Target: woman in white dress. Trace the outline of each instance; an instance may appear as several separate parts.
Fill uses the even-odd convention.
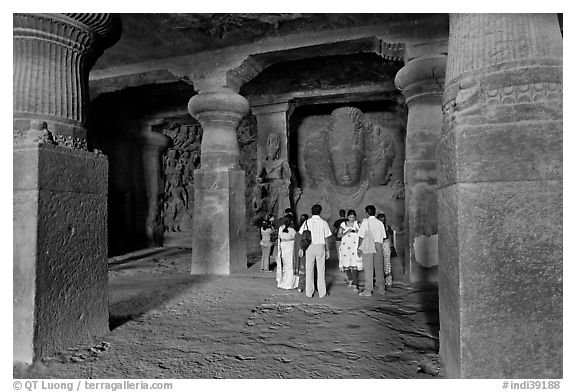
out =
[[[349,210],[347,214],[347,221],[341,223],[339,230],[342,239],[339,249],[339,267],[341,271],[345,271],[349,282],[348,286],[353,288],[354,292],[358,292],[358,271],[363,269],[362,259],[357,255],[358,241],[359,237],[358,232],[360,228],[356,218],[356,214],[354,210]]]
[[[298,288],[299,279],[297,275],[294,274],[294,256],[299,257],[294,251],[294,241],[296,234],[296,232],[293,227],[293,216],[289,214],[284,217],[284,224],[279,228],[278,235],[278,245],[279,255],[278,260],[281,262],[277,264],[276,273],[277,287],[283,289],[294,289]]]

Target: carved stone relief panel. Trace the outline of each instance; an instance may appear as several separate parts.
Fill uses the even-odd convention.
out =
[[[194,191],[193,182],[193,174],[200,164],[200,148],[202,136],[202,127],[193,119],[187,119],[183,121],[169,121],[162,128],[162,133],[170,138],[171,142],[163,158],[164,192],[162,203],[162,218],[165,232],[192,232],[192,226]]]
[[[404,186],[403,182],[404,144],[403,136],[405,120],[403,112],[394,107],[377,111],[364,112],[357,107],[351,106],[340,106],[325,114],[313,114],[303,117],[297,129],[298,169],[303,193],[297,205],[297,214],[309,213],[312,205],[319,202],[323,207],[323,216],[331,222],[338,219],[338,209],[354,209],[360,219],[364,216],[364,207],[369,204],[375,205],[378,211],[386,213],[389,223],[398,233],[402,233],[404,226]]]
[[[257,173],[257,126],[256,117],[252,115],[247,115],[240,123],[237,130],[237,137],[240,152],[239,163],[242,170],[244,170],[246,178],[246,222],[249,224],[262,208],[262,204],[259,203],[259,197],[257,197],[255,188]],[[260,207],[253,207],[253,201],[260,205]]]

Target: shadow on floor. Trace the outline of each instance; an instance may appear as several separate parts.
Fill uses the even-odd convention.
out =
[[[190,275],[188,260],[191,258],[191,249],[167,248],[155,248],[131,253],[127,255],[116,257],[109,262],[109,329],[113,330],[147,312],[162,305],[197,284],[212,279],[208,276]]]

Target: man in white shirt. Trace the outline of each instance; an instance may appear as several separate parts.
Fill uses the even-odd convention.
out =
[[[365,207],[367,219],[363,220],[359,230],[358,255],[362,257],[365,271],[365,289],[358,295],[365,296],[372,296],[373,288],[374,271],[376,274],[376,284],[378,288],[378,293],[384,295],[385,293],[385,287],[383,263],[383,241],[387,236],[385,228],[382,222],[375,217],[376,213],[376,209],[372,204]],[[373,238],[374,244],[374,248],[364,251],[360,250],[363,240],[368,237]]]
[[[311,209],[312,217],[305,222],[301,227],[299,231],[301,235],[306,230],[310,230],[312,241],[306,252],[306,297],[312,297],[315,291],[314,284],[314,269],[315,263],[317,268],[317,285],[320,299],[326,296],[325,267],[325,260],[330,257],[327,241],[327,238],[332,235],[331,230],[327,222],[319,216],[323,208],[319,204],[314,204]]]

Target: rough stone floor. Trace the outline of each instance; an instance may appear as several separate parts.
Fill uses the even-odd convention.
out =
[[[398,279],[386,296],[358,297],[345,283],[335,260],[327,264],[328,296],[320,300],[317,295],[310,299],[296,290],[276,289],[275,274],[261,272],[255,258],[248,259],[253,265],[244,273],[227,277],[192,276],[188,272],[191,255],[189,250],[159,248],[110,259],[110,333],[106,336],[78,345],[30,367],[14,366],[14,378],[439,378],[444,376],[438,361],[438,303],[436,286],[410,287]]]

